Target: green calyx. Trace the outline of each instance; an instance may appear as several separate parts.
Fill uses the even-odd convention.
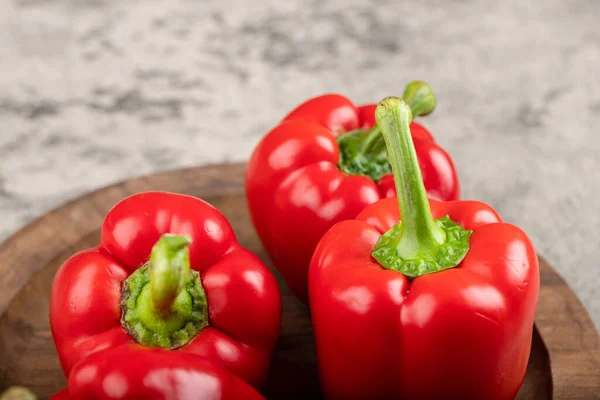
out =
[[[351,175],[365,175],[377,182],[383,176],[393,171],[389,162],[385,141],[377,124],[368,132],[361,129],[344,134],[337,139],[340,150],[340,157],[339,166],[340,170]],[[435,95],[427,83],[420,81],[413,81],[407,85],[403,98],[412,110],[413,115],[427,115],[432,112],[436,104]]]
[[[189,269],[189,252],[188,247],[191,242],[190,237],[166,234],[153,247],[150,260],[127,278],[123,283],[121,304],[122,310],[122,325],[138,343],[146,346],[173,349],[183,346],[193,339],[208,323],[208,312],[207,299],[198,272]]]
[[[362,175],[367,176],[377,182],[384,175],[391,173],[391,167],[387,158],[387,153],[384,145],[383,150],[364,152],[365,144],[369,142],[369,139],[373,139],[381,136],[379,129],[376,125],[371,130],[367,132],[360,130],[350,132],[338,138],[338,143],[340,150],[340,158],[339,167],[341,171],[351,175]]]
[[[397,271],[411,278],[440,271],[457,266],[466,255],[469,249],[469,241],[472,231],[466,230],[446,216],[437,220],[433,218],[423,181],[410,131],[412,116],[411,108],[401,98],[389,97],[380,102],[376,110],[376,119],[386,143],[398,198],[401,220],[381,237],[371,255],[385,268]],[[431,112],[432,106],[420,109],[423,113]]]
[[[408,259],[404,259],[399,255],[397,247],[402,231],[402,223],[401,221],[394,225],[390,230],[383,234],[372,254],[375,259],[386,268],[400,272],[407,276],[412,278],[429,273],[440,271],[457,266],[457,255],[462,255],[459,259],[462,259],[469,249],[469,239],[472,231],[466,230],[449,218],[449,215],[434,221],[446,233],[446,239],[433,254],[420,254],[416,258]]]

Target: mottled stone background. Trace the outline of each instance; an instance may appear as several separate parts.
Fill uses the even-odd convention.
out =
[[[416,2],[339,0],[335,1],[268,0],[242,1],[2,0],[0,8],[0,240],[45,211],[86,192],[126,178],[165,169],[247,159],[258,139],[296,104],[309,97],[326,92],[342,92],[357,102],[375,102],[387,95],[400,94],[406,82],[417,77],[429,81],[438,96],[438,109],[424,122],[453,156],[462,180],[463,198],[477,198],[493,205],[507,221],[520,225],[530,234],[539,252],[555,266],[585,303],[598,326],[600,322],[599,269],[600,233],[599,179],[600,157],[600,2],[595,0],[474,1],[421,0]]]

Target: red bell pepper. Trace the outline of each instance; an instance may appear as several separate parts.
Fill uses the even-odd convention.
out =
[[[353,220],[340,222],[327,232],[319,243],[312,259],[309,274],[310,302],[322,388],[328,399],[394,398],[411,399],[476,399],[497,400],[514,398],[523,382],[529,355],[539,286],[539,273],[536,252],[526,234],[516,226],[504,223],[493,209],[484,203],[473,201],[441,202],[427,199],[410,133],[409,123],[412,118],[410,108],[399,98],[387,98],[382,101],[376,111],[377,122],[386,140],[399,197],[387,198],[367,207]]]
[[[251,156],[246,173],[246,193],[252,220],[266,250],[275,266],[283,275],[289,288],[304,303],[308,302],[307,282],[308,266],[313,252],[321,236],[337,222],[355,217],[366,206],[382,198],[396,194],[384,142],[374,119],[374,105],[356,106],[345,97],[333,93],[311,99],[299,106],[262,139]],[[459,185],[456,171],[448,154],[438,146],[425,128],[413,121],[411,127],[421,169],[425,178],[425,186],[430,196],[442,200],[455,200],[459,198]],[[425,115],[435,107],[435,98],[429,86],[422,82],[413,82],[407,86],[404,96],[416,115]],[[429,106],[426,113],[423,106]]]
[[[138,345],[127,345],[95,353],[79,362],[73,369],[68,381],[69,387],[53,396],[52,400],[97,400],[120,399],[169,400],[259,400],[264,399],[259,393],[244,381],[203,357],[188,353],[178,352],[174,354],[166,350],[160,349],[145,348]]]
[[[264,264],[254,255],[240,246],[229,223],[218,210],[198,198],[165,192],[148,192],[134,195],[121,201],[108,213],[102,226],[100,246],[74,255],[63,264],[55,276],[51,292],[50,321],[53,336],[64,373],[68,377],[71,370],[78,361],[98,351],[136,342],[151,347],[159,347],[204,356],[255,386],[265,380],[280,328],[281,298],[276,280]]]

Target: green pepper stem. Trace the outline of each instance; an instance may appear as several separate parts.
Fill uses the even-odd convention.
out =
[[[420,81],[411,81],[406,87],[403,96],[404,102],[409,106],[413,116],[425,116],[431,113],[436,108],[436,99],[432,89],[426,82]]]
[[[168,349],[178,348],[188,343],[208,324],[208,312],[206,296],[199,273],[190,268],[189,246],[192,240],[188,236],[165,234],[156,243],[152,249],[149,261],[136,270],[123,282],[121,303],[122,313],[121,322],[123,326],[136,341],[144,346],[157,347]]]
[[[376,120],[387,145],[389,160],[393,172],[402,223],[401,235],[397,249],[399,254],[408,259],[417,258],[427,255],[435,257],[440,245],[444,243],[446,234],[436,223],[432,215],[426,191],[409,127],[412,120],[412,114],[411,109],[404,100],[394,97],[388,97],[381,101],[375,111]],[[418,101],[420,113],[428,114],[435,107],[435,103]],[[422,85],[420,90],[416,91],[412,89],[408,92],[417,94],[409,98],[427,98],[418,93],[422,90]]]
[[[405,103],[409,106],[413,116],[424,116],[429,114],[435,109],[436,103],[436,99],[432,89],[428,84],[422,81],[412,81],[406,86],[403,97]],[[378,125],[375,125],[366,135],[361,144],[361,152],[366,155],[373,154],[384,151],[385,146],[385,142]]]
[[[381,150],[381,145],[385,143],[382,139],[379,128],[376,124],[368,131],[361,143],[360,150],[363,154],[372,154],[377,152]]]
[[[149,266],[150,287],[152,304],[156,311],[160,314],[167,314],[170,310],[175,300],[183,288],[190,275],[189,247],[192,239],[188,236],[180,235],[164,234],[157,242],[152,249]]]

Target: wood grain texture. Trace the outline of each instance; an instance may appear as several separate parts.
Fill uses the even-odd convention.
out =
[[[123,182],[89,194],[48,213],[25,227],[0,246],[0,392],[10,385],[21,384],[29,387],[42,398],[46,398],[65,385],[51,337],[48,320],[49,294],[52,277],[63,261],[75,252],[96,245],[99,240],[99,228],[105,215],[112,206],[124,197],[140,191],[161,190],[183,193],[202,197],[220,209],[231,222],[241,244],[258,255],[270,265],[250,222],[243,194],[243,164],[234,164],[178,170]],[[526,380],[517,399],[600,399],[600,355],[598,335],[585,309],[567,285],[545,261],[540,260],[541,288],[531,354]],[[262,391],[268,399],[320,398],[310,317],[307,308],[299,304],[282,283],[284,308],[281,335],[274,357],[268,384]]]

